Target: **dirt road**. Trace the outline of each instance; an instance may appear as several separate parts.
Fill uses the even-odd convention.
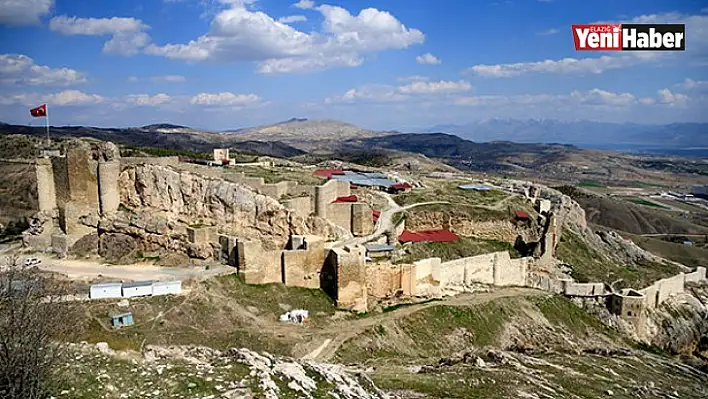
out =
[[[74,260],[55,259],[45,256],[40,256],[42,262],[37,266],[43,270],[62,274],[73,280],[88,280],[101,277],[125,281],[136,281],[153,280],[157,281],[184,280],[192,278],[202,279],[223,274],[233,273],[235,269],[222,265],[211,265],[207,271],[204,267],[188,267],[180,268],[155,266],[150,264],[118,265],[102,264],[96,261]]]
[[[548,295],[548,292],[527,288],[501,288],[490,292],[478,293],[466,293],[444,299],[440,301],[429,302],[416,305],[411,305],[394,311],[356,320],[346,320],[330,326],[320,332],[309,342],[295,349],[296,354],[300,353],[301,358],[326,362],[332,359],[337,351],[345,342],[370,328],[383,323],[390,323],[419,311],[436,306],[467,306],[486,303],[498,299],[510,297]]]

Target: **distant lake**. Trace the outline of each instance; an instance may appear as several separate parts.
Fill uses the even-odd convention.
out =
[[[656,146],[645,146],[629,144],[614,144],[588,145],[578,144],[577,146],[582,148],[618,151],[635,154],[664,155],[670,155],[688,157],[694,157],[703,158],[708,157],[708,147],[667,148],[664,148]]]

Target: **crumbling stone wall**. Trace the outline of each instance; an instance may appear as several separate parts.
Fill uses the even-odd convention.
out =
[[[54,174],[51,159],[45,158],[41,158],[37,160],[36,168],[36,172],[38,191],[37,189],[39,208],[39,212],[46,212],[49,214],[56,212],[57,208],[56,194],[54,180]]]
[[[312,201],[310,197],[299,197],[281,201],[284,207],[292,211],[297,215],[304,218],[308,217],[313,211],[312,205]]]
[[[263,249],[261,243],[257,241],[243,241],[239,240],[237,245],[239,258],[238,267],[239,274],[243,276],[246,283],[251,284],[262,284],[282,282],[282,251],[267,251]]]
[[[327,212],[330,204],[338,197],[338,182],[335,180],[330,180],[319,186],[315,187],[315,214],[320,217],[327,218],[328,216]]]
[[[326,214],[329,221],[342,228],[348,231],[352,231],[352,203],[332,203],[328,204]]]
[[[324,264],[326,251],[324,242],[320,237],[312,236],[305,237],[307,244],[307,249],[300,249],[286,250],[282,252],[283,283],[288,286],[294,286],[308,288],[320,288],[320,274]]]
[[[351,207],[351,232],[356,236],[365,236],[372,233],[374,231],[373,212],[370,205],[366,203],[353,203]]]
[[[333,259],[336,264],[336,303],[338,307],[364,313],[367,309],[367,292],[365,256],[365,249],[359,245],[354,247],[334,248],[329,252],[334,254]]]

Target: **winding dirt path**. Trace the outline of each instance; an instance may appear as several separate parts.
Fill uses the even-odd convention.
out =
[[[371,328],[379,324],[392,322],[408,316],[416,312],[436,306],[467,306],[481,304],[507,297],[541,296],[549,293],[534,289],[513,287],[515,288],[500,288],[490,292],[478,293],[465,293],[452,297],[448,297],[442,300],[411,305],[393,311],[355,320],[343,320],[324,329],[317,333],[310,342],[304,343],[295,349],[295,354],[304,359],[323,361],[328,361],[332,359],[337,351],[344,343]]]

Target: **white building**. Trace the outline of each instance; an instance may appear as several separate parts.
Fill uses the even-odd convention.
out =
[[[126,298],[144,296],[152,296],[152,289],[153,281],[142,281],[140,282],[130,282],[122,284],[122,296]]]
[[[92,285],[91,284],[89,298],[92,299],[115,298],[119,298],[123,295],[121,289],[122,287],[121,283],[107,283],[105,284],[96,284]]]
[[[181,285],[181,281],[168,281],[164,282],[154,282],[152,285],[152,296],[164,295],[168,295],[172,294],[176,295],[180,294],[182,289]]]

